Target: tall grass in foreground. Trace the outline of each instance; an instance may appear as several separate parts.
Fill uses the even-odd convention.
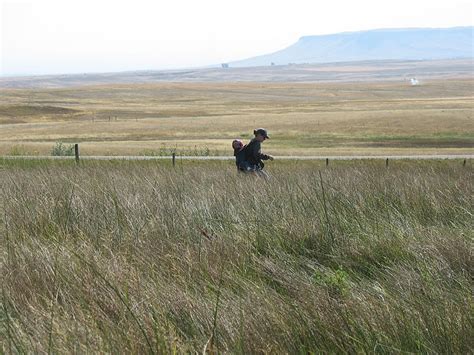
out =
[[[0,167],[0,264],[1,270],[0,341],[3,352],[109,352],[158,353],[202,351],[244,353],[370,352],[473,353],[473,332],[473,170],[456,162],[393,163],[388,169],[371,162],[341,163],[327,169],[316,163],[270,163],[273,178],[267,181],[237,174],[229,163],[185,163],[174,170],[168,165],[145,162],[88,162],[77,167],[62,163],[4,163]]]

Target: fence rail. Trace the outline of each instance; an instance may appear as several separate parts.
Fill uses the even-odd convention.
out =
[[[332,156],[275,156],[275,159],[280,160],[317,160],[326,161],[327,165],[332,160],[385,160],[388,165],[388,160],[433,160],[456,159],[462,159],[469,160],[474,158],[474,154],[464,154],[462,155],[376,155]],[[177,155],[161,156],[93,156],[81,155],[80,160],[174,160],[233,160],[236,158],[232,156],[181,156]],[[0,159],[7,159],[12,160],[16,159],[57,160],[73,160],[78,159],[78,156],[12,156],[4,155],[6,156],[0,156]]]

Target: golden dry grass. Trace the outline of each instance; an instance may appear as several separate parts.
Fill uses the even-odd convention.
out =
[[[273,178],[266,180],[238,175],[230,162],[186,162],[173,169],[170,161],[85,161],[76,167],[73,161],[0,160],[0,353],[26,353],[105,353],[160,354],[201,353],[206,346],[209,353],[252,354],[327,354],[404,353],[473,354],[474,345],[472,335],[474,270],[473,255],[474,228],[472,215],[473,169],[470,163],[465,166],[459,161],[394,162],[388,167],[377,161],[338,162],[325,168],[323,162],[273,162],[268,166]]]
[[[211,154],[231,154],[229,141],[237,136],[248,140],[254,127],[263,126],[269,129],[273,139],[265,144],[265,149],[274,155],[389,154],[441,154],[474,153],[473,79],[453,79],[426,81],[418,87],[410,87],[406,82],[346,83],[175,83],[108,85],[61,89],[7,89],[0,91],[3,99],[0,105],[0,154],[8,154],[14,151],[26,154],[48,154],[56,141],[80,142],[82,155],[127,155],[146,154],[166,147],[186,150],[210,148]]]

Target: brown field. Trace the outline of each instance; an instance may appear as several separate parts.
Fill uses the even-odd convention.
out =
[[[56,142],[80,143],[82,155],[122,155],[163,154],[174,149],[183,154],[231,155],[230,142],[235,137],[249,139],[254,128],[261,126],[269,129],[272,139],[263,145],[269,154],[280,155],[468,154],[474,153],[474,78],[463,78],[423,80],[421,85],[412,87],[406,81],[340,82],[313,83],[263,82],[236,82],[120,84],[60,88],[0,89],[0,154],[48,155]]]

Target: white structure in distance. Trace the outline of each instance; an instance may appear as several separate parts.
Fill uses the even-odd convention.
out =
[[[411,77],[410,82],[412,86],[416,86],[419,85],[419,82],[417,78],[412,78]]]

